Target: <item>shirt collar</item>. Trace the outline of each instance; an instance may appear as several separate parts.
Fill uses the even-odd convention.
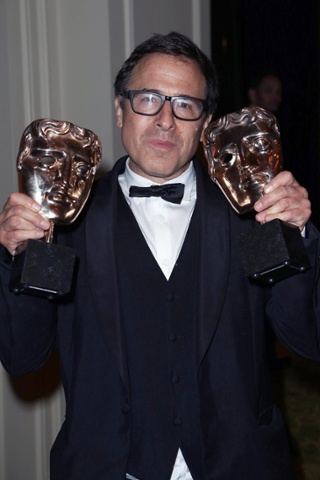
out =
[[[178,183],[182,183],[185,185],[183,201],[190,201],[196,199],[196,176],[194,166],[192,161],[189,166],[182,174],[175,178],[163,183],[163,185],[167,184]],[[125,170],[122,176],[121,183],[127,194],[131,186],[134,185],[138,186],[145,187],[153,185],[158,185],[157,183],[139,175],[132,171],[129,164],[130,158],[128,157]]]

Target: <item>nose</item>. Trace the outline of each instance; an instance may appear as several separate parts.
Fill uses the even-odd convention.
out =
[[[72,158],[69,156],[65,156],[61,162],[60,160],[56,173],[56,180],[57,180],[63,184],[66,185],[70,184],[71,179],[72,175]]]
[[[252,140],[248,139],[249,138],[244,137],[241,142],[241,148],[239,154],[240,159],[241,167],[244,171],[248,170],[251,167],[255,167],[259,165],[260,165],[260,154],[261,152],[257,150],[256,152],[253,151],[251,147],[252,147]]]
[[[165,101],[163,106],[159,113],[156,116],[156,125],[160,128],[165,131],[169,130],[175,127],[175,118],[173,114],[171,105],[169,101]]]
[[[259,156],[256,155],[251,152],[247,152],[246,155],[241,158],[241,165],[240,170],[244,171],[242,172],[246,172],[249,170],[253,168],[255,169],[256,168],[260,165],[260,160]]]

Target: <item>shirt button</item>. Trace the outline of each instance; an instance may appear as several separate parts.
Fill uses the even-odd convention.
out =
[[[158,219],[160,223],[164,223],[165,219],[165,216],[163,215],[159,215]]]
[[[171,291],[170,293],[168,293],[166,297],[168,301],[173,301],[174,299],[174,295]]]
[[[127,402],[123,402],[121,406],[121,409],[123,413],[128,413],[130,411],[130,407],[128,403]]]
[[[166,258],[164,259],[163,260],[163,265],[168,266],[169,264],[169,260],[170,259]]]
[[[174,425],[177,426],[181,426],[183,422],[181,418],[182,417],[176,417],[174,420]]]

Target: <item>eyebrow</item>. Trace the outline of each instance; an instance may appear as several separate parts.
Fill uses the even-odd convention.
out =
[[[157,89],[143,88],[144,89],[140,89],[143,91],[160,94],[161,95],[165,95],[167,94],[161,93],[161,91]],[[194,98],[198,98],[191,95],[183,93],[179,93],[181,94],[169,95],[166,96],[175,97],[181,97]]]

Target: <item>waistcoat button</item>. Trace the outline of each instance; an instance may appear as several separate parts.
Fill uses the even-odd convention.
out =
[[[130,411],[130,407],[128,403],[127,402],[123,402],[121,406],[121,409],[123,413],[128,413]]]
[[[174,420],[174,424],[177,426],[181,426],[183,422],[181,418],[182,417],[176,417]]]
[[[179,383],[180,379],[180,377],[179,376],[174,374],[174,375],[171,376],[171,381],[174,385],[175,384]]]
[[[175,333],[171,332],[170,334],[169,332],[168,339],[171,341],[176,341],[177,337],[177,335]]]

